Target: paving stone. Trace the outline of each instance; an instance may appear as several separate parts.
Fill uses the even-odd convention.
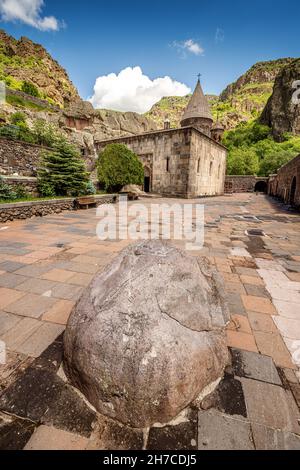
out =
[[[4,309],[7,306],[11,303],[21,298],[24,294],[18,291],[18,290],[0,287],[0,308]]]
[[[294,340],[299,340],[300,336],[300,318],[297,320],[292,319],[283,317],[281,316],[277,316],[273,318],[276,325],[283,337]]]
[[[230,293],[245,294],[246,294],[246,291],[242,283],[238,282],[226,282],[225,286],[225,290]]]
[[[52,427],[44,426],[39,426],[31,437],[29,441],[26,445],[24,449],[26,451],[77,451],[84,450],[87,446],[89,440],[81,436],[57,429]]]
[[[154,427],[150,429],[147,447],[147,450],[176,450],[180,449],[181,451],[186,450],[197,450],[198,419],[198,412],[195,410],[191,410],[188,414],[186,421],[172,426],[173,425],[162,427]]]
[[[28,356],[37,358],[47,349],[49,345],[53,343],[56,339],[64,330],[64,326],[54,324],[40,322],[41,325],[38,329],[34,331],[32,335],[28,338],[20,345],[14,348],[17,352],[28,355]]]
[[[66,325],[70,316],[71,312],[75,305],[75,302],[73,302],[66,300],[60,300],[54,304],[43,316],[43,321],[54,323],[62,325]]]
[[[24,318],[20,317],[20,322],[16,323],[15,327],[13,329],[9,329],[1,338],[6,344],[8,349],[14,351],[18,351],[18,349],[22,347],[23,343],[27,341],[33,334],[37,330],[40,328],[41,324],[38,320],[30,318]]]
[[[55,282],[48,281],[40,279],[35,279],[31,278],[26,281],[17,287],[18,290],[24,292],[29,292],[32,294],[41,295],[48,291],[52,289],[56,286]]]
[[[60,388],[60,391],[55,400],[47,409],[41,418],[41,423],[49,426],[53,426],[60,429],[87,437],[90,437],[96,417],[96,413],[87,405],[85,400],[79,395],[75,389],[67,384]]]
[[[69,285],[71,284],[65,284],[59,283],[53,288],[51,292],[51,296],[58,299],[67,300],[76,302],[79,299],[83,292],[83,288],[79,286]]]
[[[49,408],[55,406],[55,401],[57,400],[62,389],[65,385],[63,381],[57,377],[55,373],[42,369],[36,369],[30,366],[21,377],[7,389],[3,393],[0,398],[0,409],[4,412],[9,414],[18,416],[36,423],[40,423],[43,416]]]
[[[10,416],[0,414],[0,451],[21,451],[24,447],[31,437],[35,429],[35,424],[27,420],[23,420]]]
[[[240,294],[232,293],[226,293],[226,298],[230,312],[231,314],[246,315],[246,311],[243,303]]]
[[[4,335],[10,330],[16,326],[22,319],[21,317],[15,315],[0,311],[0,338]]]
[[[262,425],[256,424],[252,424],[252,430],[255,446],[257,450],[300,450],[300,437],[294,434],[267,427]]]
[[[300,417],[300,413],[294,400],[290,392],[285,391],[283,388],[278,386],[253,380],[242,378],[243,389],[245,395],[248,417],[252,423],[262,424],[268,427],[276,429],[280,429],[286,432],[291,432],[296,434],[300,434],[300,425],[298,421]]]
[[[254,445],[252,439],[252,435],[249,421],[243,419],[225,415],[213,410],[207,411],[199,412],[198,423],[198,450],[254,450]]]
[[[61,269],[53,269],[46,273],[47,274],[42,275],[42,279],[58,282],[65,282],[69,280],[74,274],[74,272],[69,271]]]
[[[258,352],[258,351],[255,340],[253,335],[237,331],[227,330],[226,335],[227,333],[227,345],[230,347],[244,350],[249,351]]]
[[[134,451],[143,449],[144,439],[143,430],[134,429],[124,426],[116,421],[111,420],[101,415],[97,415],[98,421],[92,434],[86,449],[91,451],[98,450],[114,449],[115,451],[122,450]]]
[[[27,278],[23,276],[10,273],[8,273],[0,275],[0,287],[8,288],[13,289],[15,288],[26,281]]]
[[[243,377],[252,378],[252,379],[270,383],[277,385],[282,385],[281,381],[276,368],[273,361],[270,357],[251,352],[243,351],[232,349],[232,363],[234,372],[236,376]]]
[[[250,268],[240,267],[236,267],[235,270],[239,275],[244,275],[252,277],[259,277],[259,275],[256,269]]]
[[[11,261],[8,261],[0,263],[0,270],[3,271],[10,273],[12,273],[26,266],[25,264]]]
[[[36,358],[32,364],[36,368],[43,368],[49,371],[58,372],[62,364],[63,360],[63,335],[59,335],[54,342],[50,344],[44,352],[37,358]]]
[[[68,283],[73,285],[85,287],[89,287],[88,286],[91,282],[93,280],[93,276],[88,274],[80,273],[73,275],[68,281]]]
[[[76,273],[81,273],[94,275],[95,274],[99,271],[100,267],[95,265],[79,263],[71,262],[67,262],[63,264],[63,268],[71,272]]]
[[[287,271],[287,276],[291,281],[300,282],[300,273],[288,272]]]
[[[267,314],[274,315],[277,313],[275,308],[269,299],[265,299],[260,297],[252,296],[243,296],[242,294],[242,299],[245,309],[250,311]]]
[[[289,351],[282,338],[278,332],[273,334],[269,333],[254,331],[254,335],[259,352],[263,355],[272,357],[276,365],[280,367],[284,367],[292,369],[295,369],[295,366],[292,361]]]
[[[263,314],[255,312],[248,312],[248,317],[252,330],[254,331],[270,333],[277,333],[278,335],[278,331],[276,326],[271,316],[267,314]]]
[[[201,409],[206,410],[213,408],[219,411],[228,415],[238,416],[246,418],[247,417],[247,413],[243,390],[242,385],[240,381],[235,379],[232,375],[226,373],[224,379],[220,383],[216,390],[211,394],[204,399],[201,403]]]
[[[300,304],[295,303],[290,301],[282,301],[274,300],[274,305],[276,308],[280,316],[296,320],[300,318]],[[292,299],[293,301],[293,295],[292,297],[291,295]]]
[[[252,330],[249,321],[247,317],[242,315],[232,315],[230,324],[227,327],[228,330],[231,330],[246,333],[251,335],[252,334]]]
[[[48,265],[36,264],[34,265],[27,266],[23,268],[22,268],[14,273],[16,274],[28,277],[38,278],[44,274],[51,269],[51,265],[50,264]]]
[[[244,287],[247,294],[247,295],[252,296],[260,297],[270,299],[270,295],[268,291],[265,288],[265,287],[252,284],[245,284]]]
[[[258,277],[256,277],[245,275],[241,275],[240,278],[242,283],[245,284],[249,285],[264,286],[263,280]]]
[[[24,296],[15,302],[8,305],[5,309],[5,311],[16,314],[21,316],[34,318],[38,319],[49,309],[57,302],[57,300],[44,297],[33,294],[25,294]]]

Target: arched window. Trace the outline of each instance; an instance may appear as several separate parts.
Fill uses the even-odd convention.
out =
[[[221,164],[219,164],[218,169],[218,180],[220,178],[221,170]]]
[[[197,164],[197,173],[200,173],[200,166],[201,162],[199,158]]]
[[[213,167],[213,162],[210,162],[210,169],[209,174],[211,177],[212,173]]]
[[[169,172],[170,172],[170,157],[167,157],[166,162],[166,171]]]

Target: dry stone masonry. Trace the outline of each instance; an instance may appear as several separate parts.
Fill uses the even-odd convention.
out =
[[[206,389],[221,378],[228,361],[228,354],[224,330],[228,320],[228,314],[218,277],[203,259],[193,257],[165,242],[157,241],[138,242],[124,250],[103,272],[97,275],[73,310],[65,333],[65,369],[73,384],[80,389],[94,407],[100,412],[127,425],[137,428],[145,428],[157,423],[167,423],[177,416]]]

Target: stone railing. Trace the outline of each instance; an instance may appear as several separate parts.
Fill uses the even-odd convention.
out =
[[[51,214],[58,214],[64,211],[71,211],[75,210],[75,198],[67,198],[63,199],[41,200],[26,202],[22,202],[7,204],[0,204],[0,224],[19,219],[20,221],[34,217],[42,217]],[[95,198],[97,206],[105,204],[114,203],[116,200],[116,195],[96,195]]]

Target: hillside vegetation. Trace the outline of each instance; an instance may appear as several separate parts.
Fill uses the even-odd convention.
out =
[[[79,98],[78,92],[70,80],[66,72],[50,55],[43,47],[24,37],[19,40],[17,40],[0,30],[0,80],[4,81],[9,88],[22,91],[30,95],[42,98],[48,100],[51,104],[55,104],[63,107],[67,104]]]

